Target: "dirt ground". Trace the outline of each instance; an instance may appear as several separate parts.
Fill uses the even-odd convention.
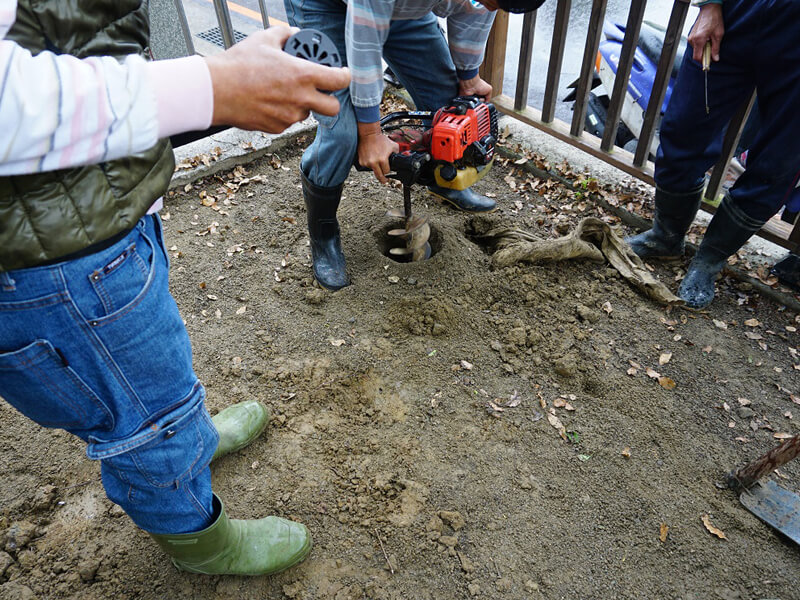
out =
[[[750,514],[720,482],[726,470],[773,447],[784,434],[800,434],[798,317],[727,278],[709,312],[668,311],[641,296],[605,265],[583,261],[492,269],[490,254],[471,235],[493,224],[517,227],[547,238],[569,230],[581,216],[603,216],[593,203],[555,184],[510,177],[512,165],[498,165],[476,188],[496,195],[501,210],[480,218],[456,212],[415,190],[415,209],[431,218],[435,256],[426,262],[402,265],[384,256],[387,209],[403,205],[400,190],[379,186],[370,175],[352,173],[339,214],[353,285],[336,293],[324,292],[312,281],[298,166],[303,137],[286,150],[233,173],[213,177],[169,196],[163,215],[172,261],[172,287],[194,344],[196,370],[207,389],[212,414],[232,403],[255,397],[271,407],[272,421],[263,439],[212,466],[214,482],[232,517],[251,518],[274,513],[306,523],[316,543],[307,562],[271,579],[184,575],[103,494],[97,465],[86,459],[81,443],[64,433],[40,429],[1,402],[0,598],[87,599],[169,598],[377,600],[666,598],[699,599],[800,598],[798,548]],[[800,461],[781,469],[775,480],[796,492],[800,488]],[[674,290],[683,263],[655,266],[656,274]],[[727,538],[714,536],[703,523],[703,516]],[[638,198],[639,189],[620,192]]]

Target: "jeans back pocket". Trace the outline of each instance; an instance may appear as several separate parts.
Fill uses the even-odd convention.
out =
[[[25,416],[45,427],[62,428],[82,437],[90,430],[112,430],[114,423],[113,415],[92,390],[69,365],[65,357],[48,340],[38,339],[19,350],[0,354],[0,396]]]

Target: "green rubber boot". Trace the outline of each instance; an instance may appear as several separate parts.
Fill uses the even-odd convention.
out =
[[[228,519],[221,501],[215,494],[214,505],[217,517],[212,525],[200,532],[183,534],[150,534],[179,570],[210,575],[267,575],[277,573],[296,565],[306,558],[310,552],[312,545],[310,533],[304,525],[275,516],[254,520],[242,520]]]
[[[260,401],[246,401],[229,406],[213,417],[212,421],[220,436],[219,444],[213,456],[212,461],[246,446],[259,437],[264,430],[270,418],[269,410]]]

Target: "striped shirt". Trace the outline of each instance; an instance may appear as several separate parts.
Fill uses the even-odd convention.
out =
[[[382,67],[382,49],[387,38],[391,21],[418,19],[431,12],[447,19],[448,42],[452,59],[462,79],[466,79],[475,75],[483,59],[485,46],[495,13],[467,0],[348,0],[345,37],[348,64],[352,76],[350,89],[351,97],[359,121],[374,122],[378,120],[378,108],[383,92]],[[423,64],[421,57],[411,57]]]
[[[213,111],[213,95],[209,71],[205,61],[198,56],[147,63],[141,56],[133,55],[120,62],[110,57],[77,58],[45,51],[35,56],[14,42],[4,39],[15,20],[17,0],[0,0],[0,175],[27,174],[101,162],[134,154],[152,147],[158,139],[175,133],[209,127]]]

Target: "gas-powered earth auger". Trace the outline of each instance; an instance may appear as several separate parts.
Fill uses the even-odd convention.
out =
[[[392,154],[389,161],[391,172],[388,176],[400,181],[403,186],[404,207],[387,211],[387,216],[404,220],[404,227],[390,230],[388,234],[404,242],[400,245],[392,248],[388,251],[400,260],[411,261],[425,260],[431,256],[430,229],[427,217],[413,214],[411,202],[411,186],[417,183],[424,185],[434,184],[448,189],[465,190],[487,174],[493,163],[498,132],[497,113],[494,105],[474,96],[456,97],[448,106],[435,111],[398,111],[385,116],[380,120],[382,131],[400,146],[400,152]]]

